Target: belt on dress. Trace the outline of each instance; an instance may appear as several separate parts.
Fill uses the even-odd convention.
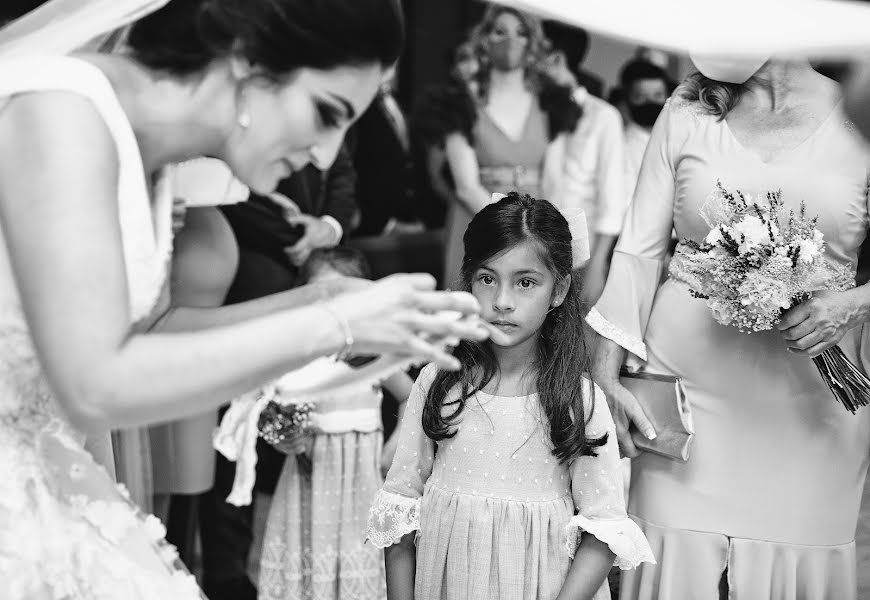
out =
[[[312,427],[320,433],[341,433],[353,431],[367,433],[382,430],[380,409],[374,408],[356,409],[332,411],[321,414],[311,412],[310,418]]]
[[[505,192],[514,190],[536,196],[540,196],[541,170],[535,167],[515,166],[505,166],[503,167],[480,167],[479,172],[481,183],[486,189],[495,192]]]

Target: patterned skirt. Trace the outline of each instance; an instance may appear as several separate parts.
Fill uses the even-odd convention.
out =
[[[383,551],[364,541],[367,517],[372,500],[382,484],[379,465],[383,441],[382,431],[368,433],[354,432],[315,435],[310,474],[301,469],[296,459],[288,456],[275,492],[268,518],[260,567],[259,596],[260,600],[284,600],[291,598],[310,600],[381,600],[386,598]]]

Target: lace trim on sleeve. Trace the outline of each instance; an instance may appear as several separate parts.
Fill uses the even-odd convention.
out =
[[[370,508],[366,532],[366,539],[372,542],[377,548],[383,548],[400,542],[401,538],[410,532],[417,531],[419,536],[421,497],[409,497],[383,490],[379,490]]]
[[[588,532],[606,544],[616,556],[614,565],[623,570],[632,570],[644,562],[657,564],[647,540],[637,524],[628,517],[610,520],[593,520],[578,514],[571,519],[566,527],[567,538],[566,545],[569,556],[573,559],[581,538],[582,532]]]
[[[597,309],[593,307],[585,318],[586,322],[599,334],[615,342],[644,361],[648,359],[645,345],[641,339],[628,333],[605,319]]]

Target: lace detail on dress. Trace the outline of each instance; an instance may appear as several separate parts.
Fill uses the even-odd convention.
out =
[[[567,537],[566,545],[569,556],[573,559],[583,531],[590,533],[603,542],[607,543],[609,548],[616,556],[614,565],[623,570],[634,569],[643,562],[656,563],[653,553],[645,536],[636,523],[629,518],[610,520],[593,520],[579,514],[573,517],[566,527]]]
[[[626,332],[603,317],[599,311],[593,307],[587,315],[585,320],[597,333],[615,342],[644,361],[648,359],[645,345],[642,340]]]
[[[370,510],[366,534],[366,539],[372,542],[377,548],[383,548],[400,542],[402,537],[411,532],[420,530],[420,519],[421,497],[413,498],[381,490],[377,493]]]
[[[332,545],[319,552],[290,550],[286,544],[274,542],[264,547],[257,596],[262,600],[283,600],[296,597],[301,600],[333,600],[337,598],[354,598],[362,600],[378,600],[387,597],[381,556],[367,548],[352,550],[344,549],[340,552]]]

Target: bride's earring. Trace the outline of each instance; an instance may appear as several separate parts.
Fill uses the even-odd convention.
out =
[[[250,113],[246,107],[245,97],[243,83],[242,81],[237,88],[236,93],[237,123],[242,130],[247,129],[251,124],[251,117]],[[242,106],[241,110],[238,109]]]
[[[246,129],[250,126],[251,122],[251,117],[249,112],[245,111],[239,113],[237,120],[238,124],[242,129]]]

